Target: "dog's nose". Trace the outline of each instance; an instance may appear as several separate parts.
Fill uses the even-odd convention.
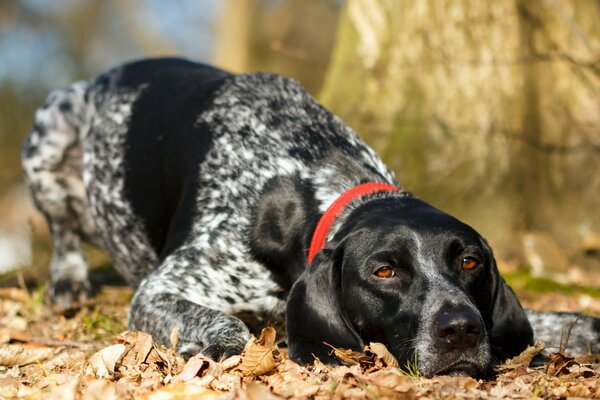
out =
[[[461,308],[442,312],[438,318],[436,330],[437,342],[448,350],[460,350],[470,348],[477,344],[482,334],[483,329],[481,319],[477,313],[469,308]]]

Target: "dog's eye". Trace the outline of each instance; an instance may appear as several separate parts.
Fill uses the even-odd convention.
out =
[[[378,268],[374,273],[377,277],[382,278],[390,278],[395,276],[395,271],[389,266],[385,265]]]
[[[473,257],[464,257],[462,261],[462,268],[465,270],[471,270],[479,266],[481,263],[477,258]]]

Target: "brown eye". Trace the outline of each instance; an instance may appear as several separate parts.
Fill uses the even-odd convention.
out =
[[[462,261],[462,268],[465,270],[471,270],[477,267],[481,264],[479,260],[473,257],[464,257]]]
[[[378,277],[381,278],[390,278],[395,276],[395,273],[393,269],[389,266],[383,266],[379,268],[373,273]]]

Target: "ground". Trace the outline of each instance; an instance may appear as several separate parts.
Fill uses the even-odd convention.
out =
[[[463,377],[438,377],[427,379],[420,377],[414,364],[398,365],[382,344],[371,343],[362,355],[331,348],[346,365],[331,369],[317,361],[310,367],[301,367],[286,358],[286,351],[272,329],[265,329],[260,338],[250,341],[243,354],[217,363],[198,355],[185,362],[172,349],[157,346],[147,334],[126,331],[126,320],[131,290],[122,284],[100,256],[91,254],[93,262],[102,266],[95,270],[93,277],[100,288],[98,295],[79,310],[68,317],[54,313],[44,303],[45,285],[33,280],[27,271],[4,279],[0,294],[0,398],[55,399],[222,399],[239,398],[244,399],[313,398],[317,399],[476,398],[554,398],[577,397],[600,398],[600,355],[576,356],[554,353],[550,362],[535,368],[528,367],[532,356],[541,350],[541,344],[497,369],[497,378],[490,380],[479,380]],[[525,305],[538,309],[550,310],[565,309],[583,311],[600,316],[600,292],[592,287],[575,287],[532,278],[521,269],[506,275]],[[47,262],[47,254],[33,261],[40,264]],[[177,342],[177,332],[173,332],[172,341]]]

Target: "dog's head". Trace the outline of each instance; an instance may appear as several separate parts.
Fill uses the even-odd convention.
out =
[[[532,331],[526,316],[514,294],[499,275],[491,249],[482,237],[469,226],[415,198],[394,196],[367,202],[351,213],[326,247],[318,253],[312,263],[292,288],[287,307],[288,344],[291,358],[308,364],[317,356],[323,361],[334,362],[324,341],[338,348],[362,349],[366,342],[384,342],[402,365],[415,359],[420,372],[426,376],[438,374],[460,374],[478,376],[487,374],[494,361],[515,355],[532,342]]]

